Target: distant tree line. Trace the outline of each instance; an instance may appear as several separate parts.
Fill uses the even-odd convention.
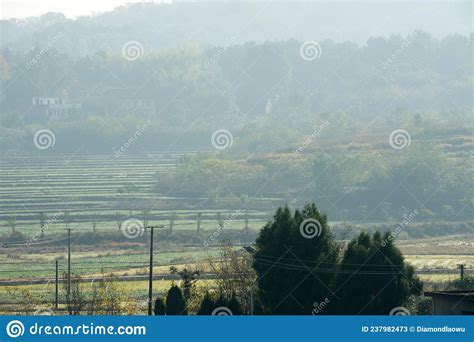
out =
[[[184,165],[172,173],[158,174],[156,191],[162,193],[172,193],[178,196],[207,196],[215,201],[221,198],[240,196],[249,198],[256,197],[279,197],[288,199],[299,198],[301,193],[306,197],[315,198],[321,207],[330,214],[333,220],[388,221],[402,221],[404,217],[415,213],[411,220],[424,221],[442,218],[446,220],[460,220],[470,217],[473,207],[471,190],[474,185],[469,162],[463,157],[455,158],[427,145],[411,146],[399,154],[390,149],[367,148],[363,151],[354,151],[331,149],[321,152],[316,149],[306,151],[303,157],[296,159],[289,153],[282,152],[274,156],[249,160],[236,158],[231,159],[220,156],[199,155],[185,160]]]

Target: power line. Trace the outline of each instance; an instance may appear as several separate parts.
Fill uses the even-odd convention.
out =
[[[270,262],[261,260],[256,262],[267,266],[274,267],[282,269],[307,272],[313,273],[314,272],[322,273],[343,274],[354,274],[354,273],[362,275],[394,275],[402,273],[401,271],[390,272],[380,271],[367,271],[353,270],[335,269],[313,268],[309,268],[305,265],[290,264],[279,262]]]
[[[66,237],[61,237],[59,238],[57,237],[49,239],[46,239],[38,241],[28,242],[30,241],[25,242],[21,242],[5,243],[1,246],[4,248],[13,247],[18,247],[22,246],[27,247],[39,245],[49,243],[59,242],[68,239],[67,235]],[[79,235],[72,236],[74,237],[78,237],[81,235],[77,234]]]

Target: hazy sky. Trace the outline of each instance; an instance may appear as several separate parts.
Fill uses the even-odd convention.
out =
[[[381,23],[379,28],[380,34],[401,33],[406,34],[416,29],[423,29],[437,36],[441,36],[452,32],[468,34],[472,31],[472,2],[467,0],[434,1],[430,0],[332,0],[316,0],[310,2],[320,2],[328,4],[335,8],[346,8],[347,3],[365,5],[356,8],[368,8],[372,9],[362,13],[360,21],[356,26],[364,26],[368,33],[362,35],[364,41],[373,31],[372,24],[376,24],[385,17],[389,18],[387,22]],[[113,10],[114,8],[128,3],[145,2],[154,2],[150,0],[24,0],[0,0],[2,3],[0,13],[0,17],[5,19],[12,18],[23,18],[31,16],[38,16],[48,12],[61,12],[70,18]],[[353,21],[358,19],[351,16],[351,10],[341,10],[336,13],[338,18],[349,16],[346,21],[339,22],[339,30],[345,39],[356,39],[342,29],[344,22],[350,23],[350,31],[358,30]],[[396,11],[388,13],[378,13],[377,10],[384,9],[389,10],[392,6],[386,6],[388,2],[396,6]],[[368,21],[361,18],[367,16],[374,15],[374,20]],[[154,3],[169,2],[173,0],[155,0]],[[325,38],[331,38],[337,40],[339,39],[331,35],[325,35]]]
[[[2,4],[1,9],[1,14],[2,18],[21,18],[31,16],[37,16],[49,12],[62,12],[68,17],[73,17],[90,14],[94,12],[101,12],[111,10],[118,6],[126,4],[128,2],[143,2],[138,0],[56,0],[1,0]]]

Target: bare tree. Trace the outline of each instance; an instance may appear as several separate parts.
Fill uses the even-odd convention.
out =
[[[176,217],[176,213],[173,212],[173,213],[169,221],[169,232],[172,232],[173,231]]]
[[[122,225],[123,223],[122,218],[119,212],[116,212],[116,222],[118,230],[119,231],[121,231]]]
[[[82,289],[81,278],[80,276],[71,276],[71,283],[70,294],[67,299],[66,306],[67,310],[70,315],[80,315],[86,305],[86,300],[85,295]],[[64,288],[67,294],[67,281],[63,282]],[[67,273],[62,276],[66,279],[67,277]]]
[[[97,217],[94,215],[92,218],[92,224],[93,232],[94,236],[96,234],[97,222]]]
[[[16,216],[15,214],[8,216],[7,222],[8,226],[12,229],[12,234],[16,233],[15,232],[16,222]]]
[[[143,227],[147,227],[149,222],[149,219],[150,211],[146,210],[147,211],[142,211],[141,213],[142,217]]]
[[[178,274],[180,277],[183,283],[183,295],[186,300],[189,300],[191,297],[191,291],[194,285],[197,280],[197,278],[202,272],[202,271],[198,269],[192,270],[186,267],[179,271],[178,270],[175,266],[171,266],[169,271],[173,274]]]
[[[249,313],[251,305],[251,291],[256,275],[252,267],[252,256],[242,250],[235,250],[230,242],[225,242],[220,249],[220,254],[218,258],[208,260],[210,270],[217,275],[216,280],[217,289],[228,301],[234,293],[246,313]]]
[[[91,283],[91,292],[87,307],[87,315],[118,315],[123,314],[126,310],[126,305],[128,301],[126,293],[119,288],[115,279],[111,276],[102,276],[104,277]]]

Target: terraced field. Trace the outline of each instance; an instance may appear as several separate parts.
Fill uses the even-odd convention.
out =
[[[1,159],[0,181],[0,190],[2,194],[0,214],[15,212],[20,216],[30,214],[35,211],[42,210],[53,212],[65,208],[76,211],[106,211],[116,207],[118,203],[124,201],[124,191],[128,199],[135,199],[149,194],[156,180],[156,174],[170,171],[179,166],[181,160],[186,154],[160,154],[141,157],[125,157],[115,158],[111,156],[61,157],[5,157]],[[121,194],[120,189],[125,189]]]
[[[97,231],[116,230],[118,221],[123,221],[129,218],[145,219],[151,224],[169,224],[171,218],[175,220],[177,229],[196,229],[197,214],[201,214],[201,228],[212,228],[216,227],[217,212],[221,212],[223,220],[233,212],[225,207],[225,199],[221,209],[209,209],[208,198],[193,198],[171,197],[166,194],[159,194],[154,191],[158,174],[172,172],[181,165],[182,159],[194,153],[168,153],[133,157],[123,156],[116,158],[112,156],[57,156],[53,157],[13,156],[1,158],[0,181],[0,233],[13,230],[7,221],[14,216],[16,221],[16,229],[26,235],[34,235],[40,228],[40,213],[46,213],[47,233],[56,233],[62,230],[66,224],[77,231],[92,231],[92,221]],[[249,227],[260,227],[270,215],[266,212],[255,210],[246,213]],[[244,215],[232,219],[236,225],[239,220],[243,227]]]

